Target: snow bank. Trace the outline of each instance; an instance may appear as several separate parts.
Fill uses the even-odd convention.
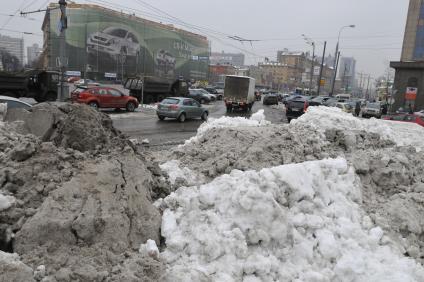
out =
[[[175,160],[171,160],[159,166],[162,170],[168,174],[171,185],[173,185],[176,183],[177,179],[180,179],[186,182],[186,184],[190,186],[204,183],[204,177],[201,175],[193,171],[186,167],[181,168],[180,163],[179,161]]]
[[[381,229],[373,225],[369,217],[364,215],[359,205],[361,201],[361,184],[345,160],[339,158],[288,165],[264,169],[258,172],[250,171],[242,172],[235,169],[231,174],[221,176],[210,183],[199,187],[182,187],[164,200],[169,208],[164,211],[162,225],[162,234],[166,239],[166,250],[161,254],[168,264],[167,275],[170,281],[349,281],[424,281],[424,269],[413,260],[405,257],[393,247]]]
[[[196,143],[205,133],[211,129],[216,128],[242,127],[254,127],[265,126],[271,124],[270,122],[266,120],[263,108],[257,112],[253,114],[250,118],[238,117],[230,117],[224,116],[218,119],[210,118],[197,129],[197,135],[191,138],[185,142],[185,145],[191,143]]]
[[[298,126],[309,125],[318,131],[324,132],[327,129],[337,129],[346,131],[361,130],[371,133],[379,134],[381,138],[395,142],[399,146],[406,146],[410,145],[415,147],[420,150],[424,149],[422,138],[424,132],[424,128],[418,125],[411,123],[399,122],[380,120],[374,118],[368,119],[362,119],[355,117],[351,114],[345,113],[340,109],[332,107],[310,107],[306,114],[297,119],[292,121],[292,126]]]

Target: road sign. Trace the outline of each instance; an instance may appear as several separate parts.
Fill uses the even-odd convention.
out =
[[[81,72],[79,71],[66,71],[65,74],[67,76],[81,77]]]
[[[395,99],[392,97],[388,99],[388,103],[391,105],[393,105],[395,103]]]
[[[115,73],[105,73],[105,78],[117,78],[117,74]]]
[[[321,79],[320,82],[320,86],[325,86],[326,80],[325,79]]]
[[[418,88],[412,87],[407,87],[406,93],[405,95],[405,99],[407,100],[411,100],[415,101],[416,99],[417,94],[418,90]]]
[[[315,66],[314,69],[314,75],[317,76],[320,74],[320,66]]]

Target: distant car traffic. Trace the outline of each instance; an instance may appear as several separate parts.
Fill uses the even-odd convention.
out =
[[[99,83],[94,81],[95,80],[87,79],[80,79],[73,83],[77,87],[91,87],[100,86],[100,84]]]
[[[174,97],[164,99],[160,104],[159,102],[157,110],[157,115],[160,120],[164,120],[166,118],[171,118],[176,119],[181,122],[185,122],[187,118],[188,119],[195,118],[200,118],[203,120],[207,120],[209,114],[208,110],[202,107],[200,103],[195,100],[190,98]]]
[[[341,109],[344,112],[349,113],[353,113],[353,109],[355,109],[348,103],[338,103],[337,102],[336,107]]]
[[[264,96],[263,101],[263,105],[278,105],[279,101],[279,99],[277,95],[275,94],[268,94]]]
[[[422,116],[418,116],[414,114],[394,114],[396,115],[392,115],[386,116],[382,119],[387,120],[403,122],[415,123],[421,126],[424,126],[424,117]]]
[[[298,98],[288,101],[286,107],[286,116],[289,123],[293,119],[297,118],[304,114],[307,110],[309,106],[309,104],[308,99],[305,99],[305,97],[298,97]]]
[[[325,102],[329,99],[331,98],[328,96],[318,96],[316,97],[315,97],[309,101],[309,105],[312,106],[319,106],[324,105]]]
[[[381,104],[377,102],[373,103],[368,102],[362,110],[361,115],[364,118],[371,118],[369,117],[381,118],[382,115]]]
[[[205,90],[210,94],[214,95],[215,96],[217,100],[223,100],[223,90],[222,92],[218,92],[218,90],[216,88],[212,87],[205,87],[204,90]]]
[[[201,103],[201,104],[210,103],[214,98],[213,94],[208,93],[206,90],[202,89],[189,89],[189,92],[188,97],[189,97]]]
[[[7,109],[10,110],[8,109],[20,108],[28,110],[29,109],[32,107],[31,105],[16,98],[11,97],[7,96],[0,96],[0,103],[3,104],[7,104]]]
[[[138,100],[131,96],[126,95],[118,90],[113,88],[107,87],[96,87],[94,88],[84,89],[82,88],[78,88],[71,93],[71,98],[72,102],[77,103],[81,103],[89,105],[89,106],[97,109],[100,108],[112,108],[119,109],[124,108],[130,112],[134,112],[139,105]]]

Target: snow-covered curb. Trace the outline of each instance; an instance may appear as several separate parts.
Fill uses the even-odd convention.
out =
[[[168,276],[174,281],[386,281],[424,281],[424,268],[413,260],[405,257],[393,246],[380,228],[373,225],[369,217],[365,215],[360,206],[361,198],[361,186],[356,176],[345,160],[340,158],[320,161],[308,162],[264,169],[258,172],[252,171],[243,172],[235,170],[230,175],[224,175],[207,184],[197,187],[182,187],[165,199],[165,203],[169,208],[163,213],[162,234],[166,239],[166,249],[161,255],[168,263]]]

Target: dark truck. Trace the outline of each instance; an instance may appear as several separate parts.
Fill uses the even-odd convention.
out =
[[[187,82],[181,79],[175,80],[174,81],[166,79],[155,77],[147,76],[143,78],[137,77],[127,78],[124,84],[124,87],[129,90],[130,95],[138,99],[139,103],[148,104],[159,102],[168,97],[186,97],[189,93],[188,86]],[[142,88],[144,83],[144,89]]]
[[[13,97],[17,98],[21,97],[34,98],[37,102],[54,101],[57,99],[57,95],[59,78],[59,73],[54,71],[34,70],[17,73],[0,72],[0,95]]]
[[[254,96],[255,88],[255,79],[245,76],[241,76],[227,75],[225,79],[224,101],[226,106],[227,112],[231,112],[237,110],[244,111],[246,112],[251,110],[255,101],[255,94]]]

